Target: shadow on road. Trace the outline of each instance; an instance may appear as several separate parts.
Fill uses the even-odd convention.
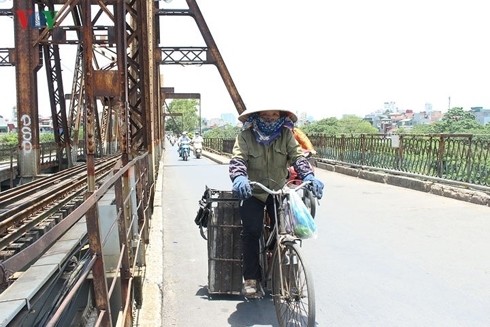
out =
[[[228,323],[233,327],[262,326],[269,326],[278,327],[278,324],[272,299],[269,296],[262,299],[252,300],[248,300],[244,299],[244,302],[238,303],[236,307],[236,311],[232,313],[228,319]]]
[[[202,286],[196,293],[196,296],[212,301],[232,301],[236,302],[240,301],[236,306],[236,310],[232,313],[228,319],[229,326],[234,327],[265,326],[279,327],[278,324],[272,299],[269,294],[261,299],[255,299],[249,300],[241,295],[217,294],[209,294],[207,286]]]

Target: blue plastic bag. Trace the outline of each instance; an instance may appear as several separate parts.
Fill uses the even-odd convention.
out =
[[[310,212],[306,206],[297,192],[293,190],[289,194],[289,202],[291,221],[292,229],[295,235],[301,239],[317,238],[317,227],[315,222]]]

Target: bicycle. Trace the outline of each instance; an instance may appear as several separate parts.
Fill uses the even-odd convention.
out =
[[[272,227],[267,213],[264,214],[264,231],[260,241],[260,264],[263,271],[262,276],[261,286],[271,291],[278,321],[280,326],[306,326],[311,327],[315,326],[315,296],[312,275],[305,263],[300,251],[301,239],[294,234],[291,224],[288,198],[290,193],[300,190],[310,183],[304,182],[297,186],[288,182],[279,190],[272,190],[258,182],[250,181],[251,186],[257,186],[274,197],[275,221]]]

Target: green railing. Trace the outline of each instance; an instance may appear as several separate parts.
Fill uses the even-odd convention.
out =
[[[342,163],[397,171],[484,186],[490,186],[490,136],[477,136],[469,134],[439,134],[421,135],[409,134],[397,135],[375,134],[345,135],[336,136],[319,134],[308,135],[317,151],[317,158],[321,159],[337,161]],[[217,152],[231,153],[234,141],[229,139],[205,139],[204,145]]]

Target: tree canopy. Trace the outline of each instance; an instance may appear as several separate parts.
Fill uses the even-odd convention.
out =
[[[367,134],[378,133],[378,130],[369,123],[361,118],[354,115],[347,115],[342,118],[338,119],[334,117],[322,119],[322,120],[305,125],[300,128],[307,134],[319,133],[332,135],[343,134],[360,134],[362,133]]]
[[[179,134],[185,131],[190,132],[199,131],[199,125],[198,101],[195,99],[175,99],[177,100],[172,100],[168,106],[168,111],[171,115],[174,114],[178,114],[175,116],[170,116],[166,121],[166,130]]]
[[[416,125],[409,131],[406,132],[417,134],[436,133],[442,133],[453,134],[457,133],[474,134],[490,134],[490,124],[483,125],[479,123],[471,112],[464,111],[462,107],[455,107],[448,110],[448,112],[443,116],[442,120],[432,124]]]
[[[238,134],[240,131],[240,127],[228,125],[227,125],[217,128],[209,129],[203,132],[203,137],[206,138],[221,138],[226,139],[235,138]]]

